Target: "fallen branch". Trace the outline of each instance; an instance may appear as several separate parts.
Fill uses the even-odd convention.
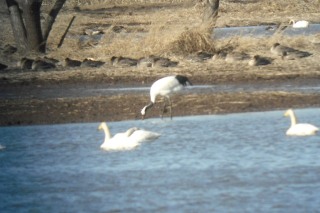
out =
[[[58,49],[59,48],[62,46],[64,39],[70,28],[76,16],[73,16],[67,28],[62,36],[58,45]]]

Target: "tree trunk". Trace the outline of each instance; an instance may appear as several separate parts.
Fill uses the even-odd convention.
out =
[[[21,55],[25,55],[28,49],[27,35],[26,32],[21,14],[18,4],[15,0],[6,0],[10,16],[12,28],[17,47],[18,51]]]
[[[16,41],[17,47],[21,55],[45,53],[47,39],[57,16],[59,12],[66,0],[56,0],[55,4],[51,10],[42,28],[41,23],[40,15],[40,11],[42,3],[42,0],[6,0],[6,1],[10,15],[13,32]]]
[[[55,4],[49,13],[42,27],[42,33],[44,41],[47,41],[48,37],[53,25],[58,14],[61,9],[66,1],[67,0],[56,0],[56,2]]]
[[[203,15],[202,19],[202,23],[204,26],[210,32],[208,33],[212,33],[213,28],[215,27],[216,21],[218,17],[219,1],[220,0],[205,0],[203,1],[204,7]]]
[[[22,3],[23,12],[23,16],[26,28],[28,44],[28,51],[34,52],[37,53],[44,53],[45,51],[44,41],[42,35],[41,29],[40,12],[42,1],[36,0],[23,0]]]

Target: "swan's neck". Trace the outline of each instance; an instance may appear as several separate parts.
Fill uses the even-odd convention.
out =
[[[125,132],[126,137],[130,137],[137,129],[138,131],[138,128],[134,127],[133,127],[129,129]]]
[[[290,111],[289,115],[291,120],[291,126],[298,124],[297,123],[297,119],[293,111]]]
[[[289,24],[295,25],[294,24],[296,23],[295,20],[291,19],[289,22]]]
[[[105,142],[109,140],[111,138],[111,134],[109,129],[108,126],[103,126],[103,128],[105,135]]]

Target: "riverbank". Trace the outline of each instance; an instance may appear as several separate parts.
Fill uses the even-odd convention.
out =
[[[274,30],[273,36],[234,36],[223,39],[212,40],[215,51],[211,50],[210,55],[221,52],[232,53],[244,53],[251,57],[258,55],[270,60],[270,64],[263,66],[249,66],[247,61],[238,61],[229,63],[222,59],[210,59],[203,60],[196,57],[199,50],[206,50],[205,46],[187,53],[181,52],[175,44],[188,41],[188,36],[197,34],[201,21],[201,8],[192,1],[160,1],[163,3],[133,4],[130,0],[115,4],[108,0],[96,2],[92,0],[85,4],[77,5],[72,1],[60,12],[49,38],[46,56],[58,60],[61,64],[67,58],[83,61],[86,57],[105,62],[103,66],[95,68],[68,68],[60,65],[51,70],[31,70],[19,69],[16,65],[21,57],[15,53],[11,55],[0,54],[0,62],[8,62],[9,68],[0,72],[0,126],[14,125],[55,124],[60,123],[114,121],[130,119],[140,119],[140,109],[149,102],[149,93],[147,89],[139,92],[110,92],[103,89],[133,88],[148,87],[156,80],[164,76],[180,74],[188,76],[194,85],[214,85],[218,86],[233,85],[234,90],[226,91],[215,90],[203,93],[191,90],[172,97],[175,116],[230,113],[235,112],[260,111],[278,109],[316,107],[320,106],[319,90],[310,91],[296,90],[283,90],[275,85],[283,84],[303,86],[320,82],[320,34],[292,36],[282,34],[280,28],[287,27],[290,19],[306,19],[313,23],[320,23],[318,7],[318,2],[306,3],[295,0],[290,2],[276,1],[271,4],[269,1],[221,1],[216,27],[249,26],[273,26],[269,29]],[[178,63],[176,67],[114,67],[109,59],[114,56],[122,56],[137,59],[151,55],[163,56]],[[270,52],[271,47],[275,42],[309,53],[308,57],[291,60],[284,60]],[[1,10],[1,30],[11,32],[11,27],[9,17],[5,10]],[[62,34],[73,15],[76,18],[61,47],[57,48]],[[13,36],[0,35],[2,48],[5,44],[15,45]],[[156,107],[147,117],[158,117],[160,109]],[[100,33],[97,40],[84,32],[94,31]],[[270,85],[268,90],[260,88],[259,84]],[[202,43],[194,39],[189,46]],[[240,90],[252,86],[252,90]]]
[[[139,82],[144,82],[139,88],[136,81],[131,81],[127,79],[126,83],[116,84],[78,81],[71,83],[65,82],[46,84],[38,80],[37,84],[24,82],[8,84],[1,84],[0,88],[3,92],[0,101],[0,126],[17,125],[54,124],[67,123],[113,121],[141,119],[140,111],[143,106],[149,102],[149,93],[148,88],[151,83],[145,75]],[[316,86],[320,84],[320,78],[307,79],[299,77],[289,79],[249,80],[246,82],[234,79],[231,89],[224,90],[219,88],[227,87],[228,83],[215,83],[215,89],[209,90],[203,90],[188,88],[172,97],[173,105],[173,116],[201,115],[274,110],[290,108],[299,108],[320,107],[320,95]],[[160,103],[154,107],[147,116],[147,118],[154,118],[159,117],[162,104],[162,99],[158,99]],[[192,79],[195,87],[202,85],[206,82],[207,78],[198,76]],[[315,88],[315,90],[307,91],[302,86],[307,86],[306,82],[310,82]],[[285,85],[290,85],[298,90],[277,88],[278,84]],[[142,85],[144,89],[139,89]]]

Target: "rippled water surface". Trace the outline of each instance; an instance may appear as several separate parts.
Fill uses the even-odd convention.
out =
[[[0,151],[0,212],[7,212],[318,212],[320,203],[320,136],[300,137],[288,137],[284,134],[289,125],[289,119],[283,117],[283,110],[259,113],[246,113],[223,115],[187,117],[176,117],[172,120],[149,119],[142,121],[109,122],[111,132],[121,132],[133,126],[137,126],[163,134],[158,140],[141,144],[138,148],[130,151],[112,152],[103,151],[99,147],[103,140],[103,133],[97,131],[98,123],[16,127],[0,127],[0,143],[2,147]],[[320,126],[320,109],[295,110],[301,121]]]

